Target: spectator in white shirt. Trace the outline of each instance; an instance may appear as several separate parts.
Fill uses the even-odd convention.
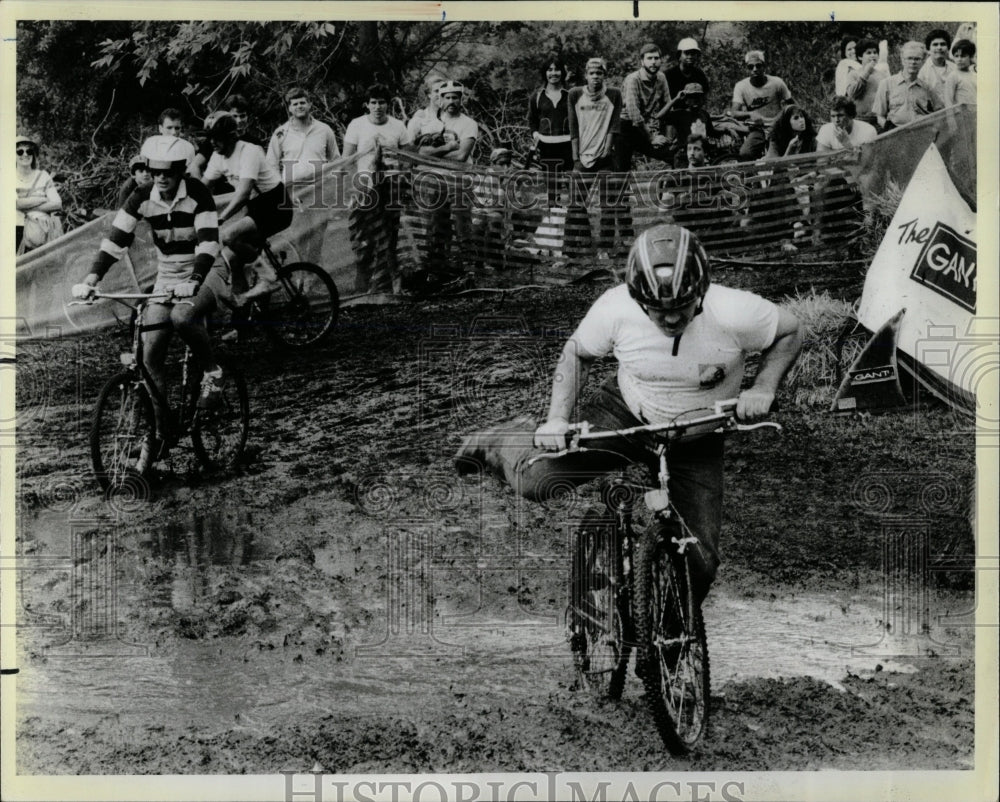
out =
[[[845,148],[854,148],[875,139],[877,132],[874,126],[856,119],[856,104],[847,97],[837,95],[832,99],[830,110],[831,121],[821,126],[817,135],[817,152],[828,152]]]

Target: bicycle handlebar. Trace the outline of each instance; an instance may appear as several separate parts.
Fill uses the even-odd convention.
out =
[[[782,426],[774,421],[766,421],[750,424],[739,423],[736,417],[737,399],[729,399],[715,402],[713,413],[680,421],[675,420],[666,423],[648,424],[616,430],[592,431],[587,421],[571,424],[568,436],[568,450],[579,450],[582,441],[623,437],[641,433],[682,434],[690,429],[717,423],[724,425],[714,431],[728,430],[747,431],[763,428],[773,428],[781,432]]]
[[[106,293],[94,288],[93,296],[86,300],[76,300],[68,302],[68,306],[81,305],[92,305],[95,301],[105,299],[117,301],[125,305],[131,306],[123,302],[131,300],[139,301],[160,300],[171,301],[176,304],[194,305],[192,301],[185,298],[179,299],[175,298],[172,291],[157,293]]]

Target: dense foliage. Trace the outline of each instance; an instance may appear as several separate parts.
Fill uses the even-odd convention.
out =
[[[157,113],[170,106],[182,109],[194,126],[231,93],[245,94],[256,111],[256,135],[264,140],[285,117],[280,94],[291,85],[303,84],[313,93],[316,116],[329,122],[342,134],[348,121],[362,112],[360,96],[373,79],[388,82],[399,94],[393,112],[410,114],[425,101],[421,88],[429,76],[456,78],[468,86],[467,110],[483,127],[482,155],[498,139],[527,147],[526,108],[530,90],[539,85],[541,64],[547,53],[559,53],[572,69],[571,83],[579,83],[585,59],[597,53],[608,59],[610,85],[619,87],[624,76],[636,67],[636,52],[645,41],[659,42],[667,58],[678,39],[693,35],[703,44],[703,66],[713,83],[708,106],[716,112],[727,107],[733,84],[746,75],[741,57],[748,47],[761,47],[769,56],[769,71],[784,78],[796,99],[817,119],[824,119],[841,38],[846,34],[890,40],[892,69],[898,69],[897,45],[939,26],[954,31],[956,23],[682,22],[486,22],[452,23],[380,22],[43,21],[18,23],[17,127],[42,138],[44,166],[65,178],[63,193],[67,208],[110,206],[128,160],[144,137],[155,131]]]

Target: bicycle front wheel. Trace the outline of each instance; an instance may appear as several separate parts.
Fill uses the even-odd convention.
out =
[[[617,699],[621,697],[630,653],[627,636],[626,606],[623,592],[620,549],[615,522],[592,512],[586,518],[576,534],[572,564],[569,622],[570,644],[579,685],[601,698]]]
[[[146,388],[133,372],[124,371],[112,377],[104,386],[99,395],[91,425],[90,440],[92,463],[98,483],[107,496],[128,495],[137,498],[149,498],[149,488],[146,478],[154,460],[155,434],[155,421],[152,402]]]
[[[195,411],[191,427],[191,436],[195,454],[204,467],[211,471],[224,471],[235,467],[243,456],[249,432],[249,405],[246,381],[242,374],[229,366],[223,365],[224,376],[220,403],[212,409],[199,409]]]
[[[325,270],[313,264],[302,262],[281,266],[277,271],[279,287],[261,304],[265,321],[265,331],[279,345],[290,348],[305,348],[317,345],[329,336],[339,316],[339,293],[333,280]]]
[[[636,561],[636,617],[646,701],[663,741],[672,754],[685,754],[704,734],[708,728],[710,705],[710,680],[707,641],[700,606],[689,594],[690,580],[687,558],[677,552],[676,544],[653,529],[639,545]]]

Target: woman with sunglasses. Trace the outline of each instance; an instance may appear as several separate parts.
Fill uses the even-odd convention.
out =
[[[59,234],[52,234],[54,226],[61,234],[61,224],[51,217],[51,213],[61,210],[62,204],[60,196],[51,175],[45,170],[38,169],[39,142],[27,136],[19,135],[16,140],[16,247],[19,254],[38,247]],[[34,218],[30,225],[28,241],[23,241],[27,218]],[[36,222],[39,233],[43,228],[47,238],[37,241],[40,235],[31,230],[36,227],[31,224]]]

